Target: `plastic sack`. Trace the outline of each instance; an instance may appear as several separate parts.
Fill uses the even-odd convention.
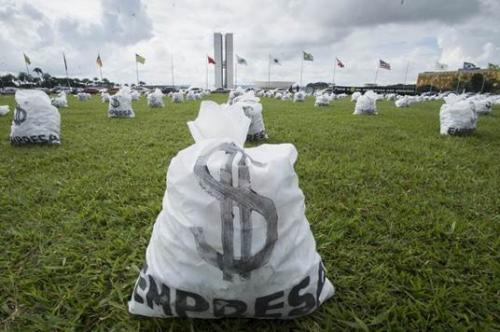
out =
[[[158,88],[156,88],[155,91],[148,95],[147,99],[148,105],[148,106],[152,107],[156,107],[156,108],[160,107],[164,107],[163,95],[162,91]]]
[[[409,97],[405,96],[403,96],[395,101],[395,105],[397,108],[408,107],[409,107],[410,103],[410,101]]]
[[[269,138],[267,136],[265,128],[262,112],[263,107],[261,103],[247,99],[243,99],[233,104],[235,106],[241,107],[243,109],[244,113],[251,121],[250,125],[248,130],[247,141],[255,141]]]
[[[45,92],[38,90],[17,90],[15,96],[16,106],[11,127],[10,141],[13,145],[34,144],[60,144],[60,114],[56,107],[52,105],[49,97]]]
[[[193,133],[196,143],[180,152],[172,159],[167,172],[167,186],[163,201],[163,208],[156,220],[146,254],[145,264],[138,277],[128,307],[130,313],[155,317],[169,317],[173,316],[203,318],[246,317],[266,319],[291,319],[311,313],[334,294],[334,287],[328,280],[305,214],[304,196],[298,185],[298,178],[293,168],[298,153],[292,144],[266,145],[246,149],[242,147],[249,122],[240,110],[202,109],[195,122],[197,131]],[[217,125],[220,130],[217,134],[212,125]],[[209,118],[201,114],[212,112]]]
[[[305,93],[303,91],[299,91],[295,93],[293,98],[293,102],[304,102],[305,98]]]
[[[492,104],[491,101],[484,99],[482,100],[477,100],[473,101],[474,103],[475,109],[478,115],[483,115],[491,113],[492,108]]]
[[[106,103],[109,102],[110,97],[109,93],[105,92],[102,92],[101,95],[101,99],[102,103]]]
[[[237,88],[232,90],[229,92],[228,101],[227,103],[231,105],[233,103],[233,99],[234,99],[239,96],[243,95],[245,92],[244,88],[238,87]]]
[[[78,100],[81,101],[86,101],[90,99],[91,97],[92,96],[88,93],[78,93],[77,96]]]
[[[172,101],[175,103],[182,103],[184,100],[184,95],[180,92],[176,92],[172,94]]]
[[[440,111],[440,135],[459,135],[470,134],[476,129],[477,119],[477,115],[474,103],[466,100],[458,100],[454,98],[448,99],[449,103],[442,104]]]
[[[10,110],[8,105],[1,105],[0,108],[0,116],[4,116],[9,113]]]
[[[363,95],[358,97],[357,101],[356,102],[355,109],[353,114],[358,115],[366,114],[367,115],[375,115],[377,114],[376,103],[376,96],[374,93],[370,93],[369,94],[370,90]]]
[[[328,95],[324,94],[317,96],[316,97],[314,106],[317,107],[322,107],[329,106],[330,104],[330,98]]]
[[[108,117],[111,118],[134,118],[135,114],[132,108],[132,99],[129,88],[125,86],[120,89],[117,93],[109,98]]]
[[[131,99],[133,101],[138,101],[140,98],[140,93],[138,91],[134,90],[133,89],[130,93]]]
[[[63,91],[61,91],[57,96],[51,99],[51,101],[52,105],[58,108],[68,107],[67,97],[65,92]]]

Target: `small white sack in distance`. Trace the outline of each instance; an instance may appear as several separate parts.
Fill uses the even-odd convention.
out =
[[[451,103],[446,103],[441,106],[440,115],[440,135],[459,135],[470,134],[476,129],[477,119],[477,112],[476,114],[474,103],[470,101],[455,99],[447,99]]]
[[[251,121],[250,126],[248,130],[247,141],[255,141],[269,138],[266,132],[262,112],[262,105],[261,103],[242,101],[240,101],[233,104],[235,106],[241,107],[243,109],[244,113]]]
[[[80,101],[86,101],[90,99],[91,97],[92,96],[88,93],[79,93],[78,92],[77,97],[79,100]]]
[[[128,307],[131,313],[155,317],[169,317],[173,316],[203,318],[243,317],[267,319],[291,319],[311,313],[334,294],[334,287],[328,280],[305,214],[304,196],[298,185],[298,178],[293,168],[298,153],[292,144],[264,145],[246,149],[242,147],[246,132],[240,122],[231,122],[239,117],[238,121],[244,122],[244,115],[237,109],[228,112],[238,115],[233,119],[228,116],[227,111],[213,109],[213,116],[218,111],[219,117],[202,117],[202,113],[207,113],[207,108],[202,108],[195,127],[208,129],[215,123],[220,123],[220,138],[206,139],[195,132],[195,144],[181,151],[172,160],[167,171],[167,186],[163,201],[163,208],[156,220],[146,254],[146,260],[134,288]],[[218,136],[212,130],[208,136]],[[232,131],[234,125],[241,130]]]
[[[176,92],[174,93],[173,93],[172,97],[172,101],[175,103],[182,103],[184,100],[184,95],[180,92]]]
[[[110,97],[109,93],[105,92],[102,92],[101,95],[101,99],[102,103],[106,103],[109,102]]]
[[[403,96],[395,101],[395,105],[397,108],[408,107],[409,107],[410,103],[410,99],[406,96]]]
[[[127,87],[122,87],[115,95],[111,96],[109,100],[108,115],[109,118],[134,118],[135,114],[132,108],[132,98],[130,94],[130,89]]]
[[[330,98],[329,96],[325,94],[322,94],[317,96],[316,95],[314,107],[322,107],[329,106],[330,104]]]
[[[140,93],[138,91],[134,90],[133,89],[130,93],[131,99],[133,101],[138,101],[140,98]]]
[[[373,94],[369,94],[370,90],[363,95],[358,97],[357,101],[356,102],[355,109],[353,114],[358,115],[366,114],[369,115],[375,115],[377,114],[376,103],[376,98]]]
[[[51,101],[52,105],[58,108],[68,107],[66,92],[62,91],[58,94],[59,95],[51,99]]]
[[[158,88],[156,88],[154,92],[148,95],[147,99],[148,103],[148,106],[152,107],[156,107],[156,108],[160,107],[164,107],[163,95],[162,91]]]
[[[483,100],[475,100],[474,103],[477,114],[482,115],[488,114],[491,113],[492,108],[492,104],[491,101],[485,99]]]
[[[4,116],[9,113],[10,110],[8,105],[1,105],[0,108],[0,116]]]
[[[295,93],[293,99],[294,102],[304,102],[305,98],[305,93],[303,91],[299,91]]]
[[[49,97],[45,92],[38,90],[17,90],[15,96],[16,104],[17,104],[11,128],[10,140],[13,145],[34,144],[60,144],[60,114],[56,107],[53,106]]]

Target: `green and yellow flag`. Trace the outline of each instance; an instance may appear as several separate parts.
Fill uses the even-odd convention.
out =
[[[29,57],[25,54],[23,52],[25,62],[26,64],[31,65],[31,61]]]
[[[310,53],[306,53],[308,52],[303,51],[303,60],[306,61],[313,61],[314,59],[313,55]]]
[[[145,64],[145,61],[146,59],[140,55],[136,53],[135,55],[136,59],[136,62],[138,62],[142,64]]]

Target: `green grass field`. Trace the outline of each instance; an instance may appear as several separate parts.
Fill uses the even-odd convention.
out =
[[[96,331],[162,330],[169,331],[321,331],[347,329],[378,330],[500,330],[500,108],[480,118],[476,133],[469,137],[439,137],[439,102],[430,102],[413,105],[408,109],[396,109],[391,102],[379,102],[379,117],[351,116],[354,105],[348,100],[335,101],[329,108],[314,109],[312,98],[301,104],[263,98],[264,116],[271,143],[293,142],[299,153],[296,169],[306,198],[306,213],[330,279],[336,287],[336,295],[312,315],[292,321],[268,321],[233,319],[214,321],[178,319],[147,319],[127,314],[127,303],[142,264],[155,219],[161,208],[166,172],[170,160],[177,152],[193,143],[185,123],[196,117],[200,101],[172,104],[169,99],[165,109],[149,109],[144,98],[134,104],[136,119],[107,119],[107,106],[96,97],[86,103],[69,97],[70,108],[61,110],[62,126],[60,147],[11,147],[8,138],[13,113],[0,118],[0,329],[11,331],[54,331],[63,330]],[[13,96],[0,96],[0,104],[14,105]],[[217,95],[211,99],[222,102],[227,96]]]

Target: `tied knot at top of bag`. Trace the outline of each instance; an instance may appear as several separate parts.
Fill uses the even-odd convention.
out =
[[[251,121],[245,114],[242,105],[220,105],[212,101],[203,101],[200,106],[200,110],[197,118],[193,121],[187,123],[192,136],[196,143],[206,139],[222,138],[228,138],[239,146],[243,146],[245,142]]]

